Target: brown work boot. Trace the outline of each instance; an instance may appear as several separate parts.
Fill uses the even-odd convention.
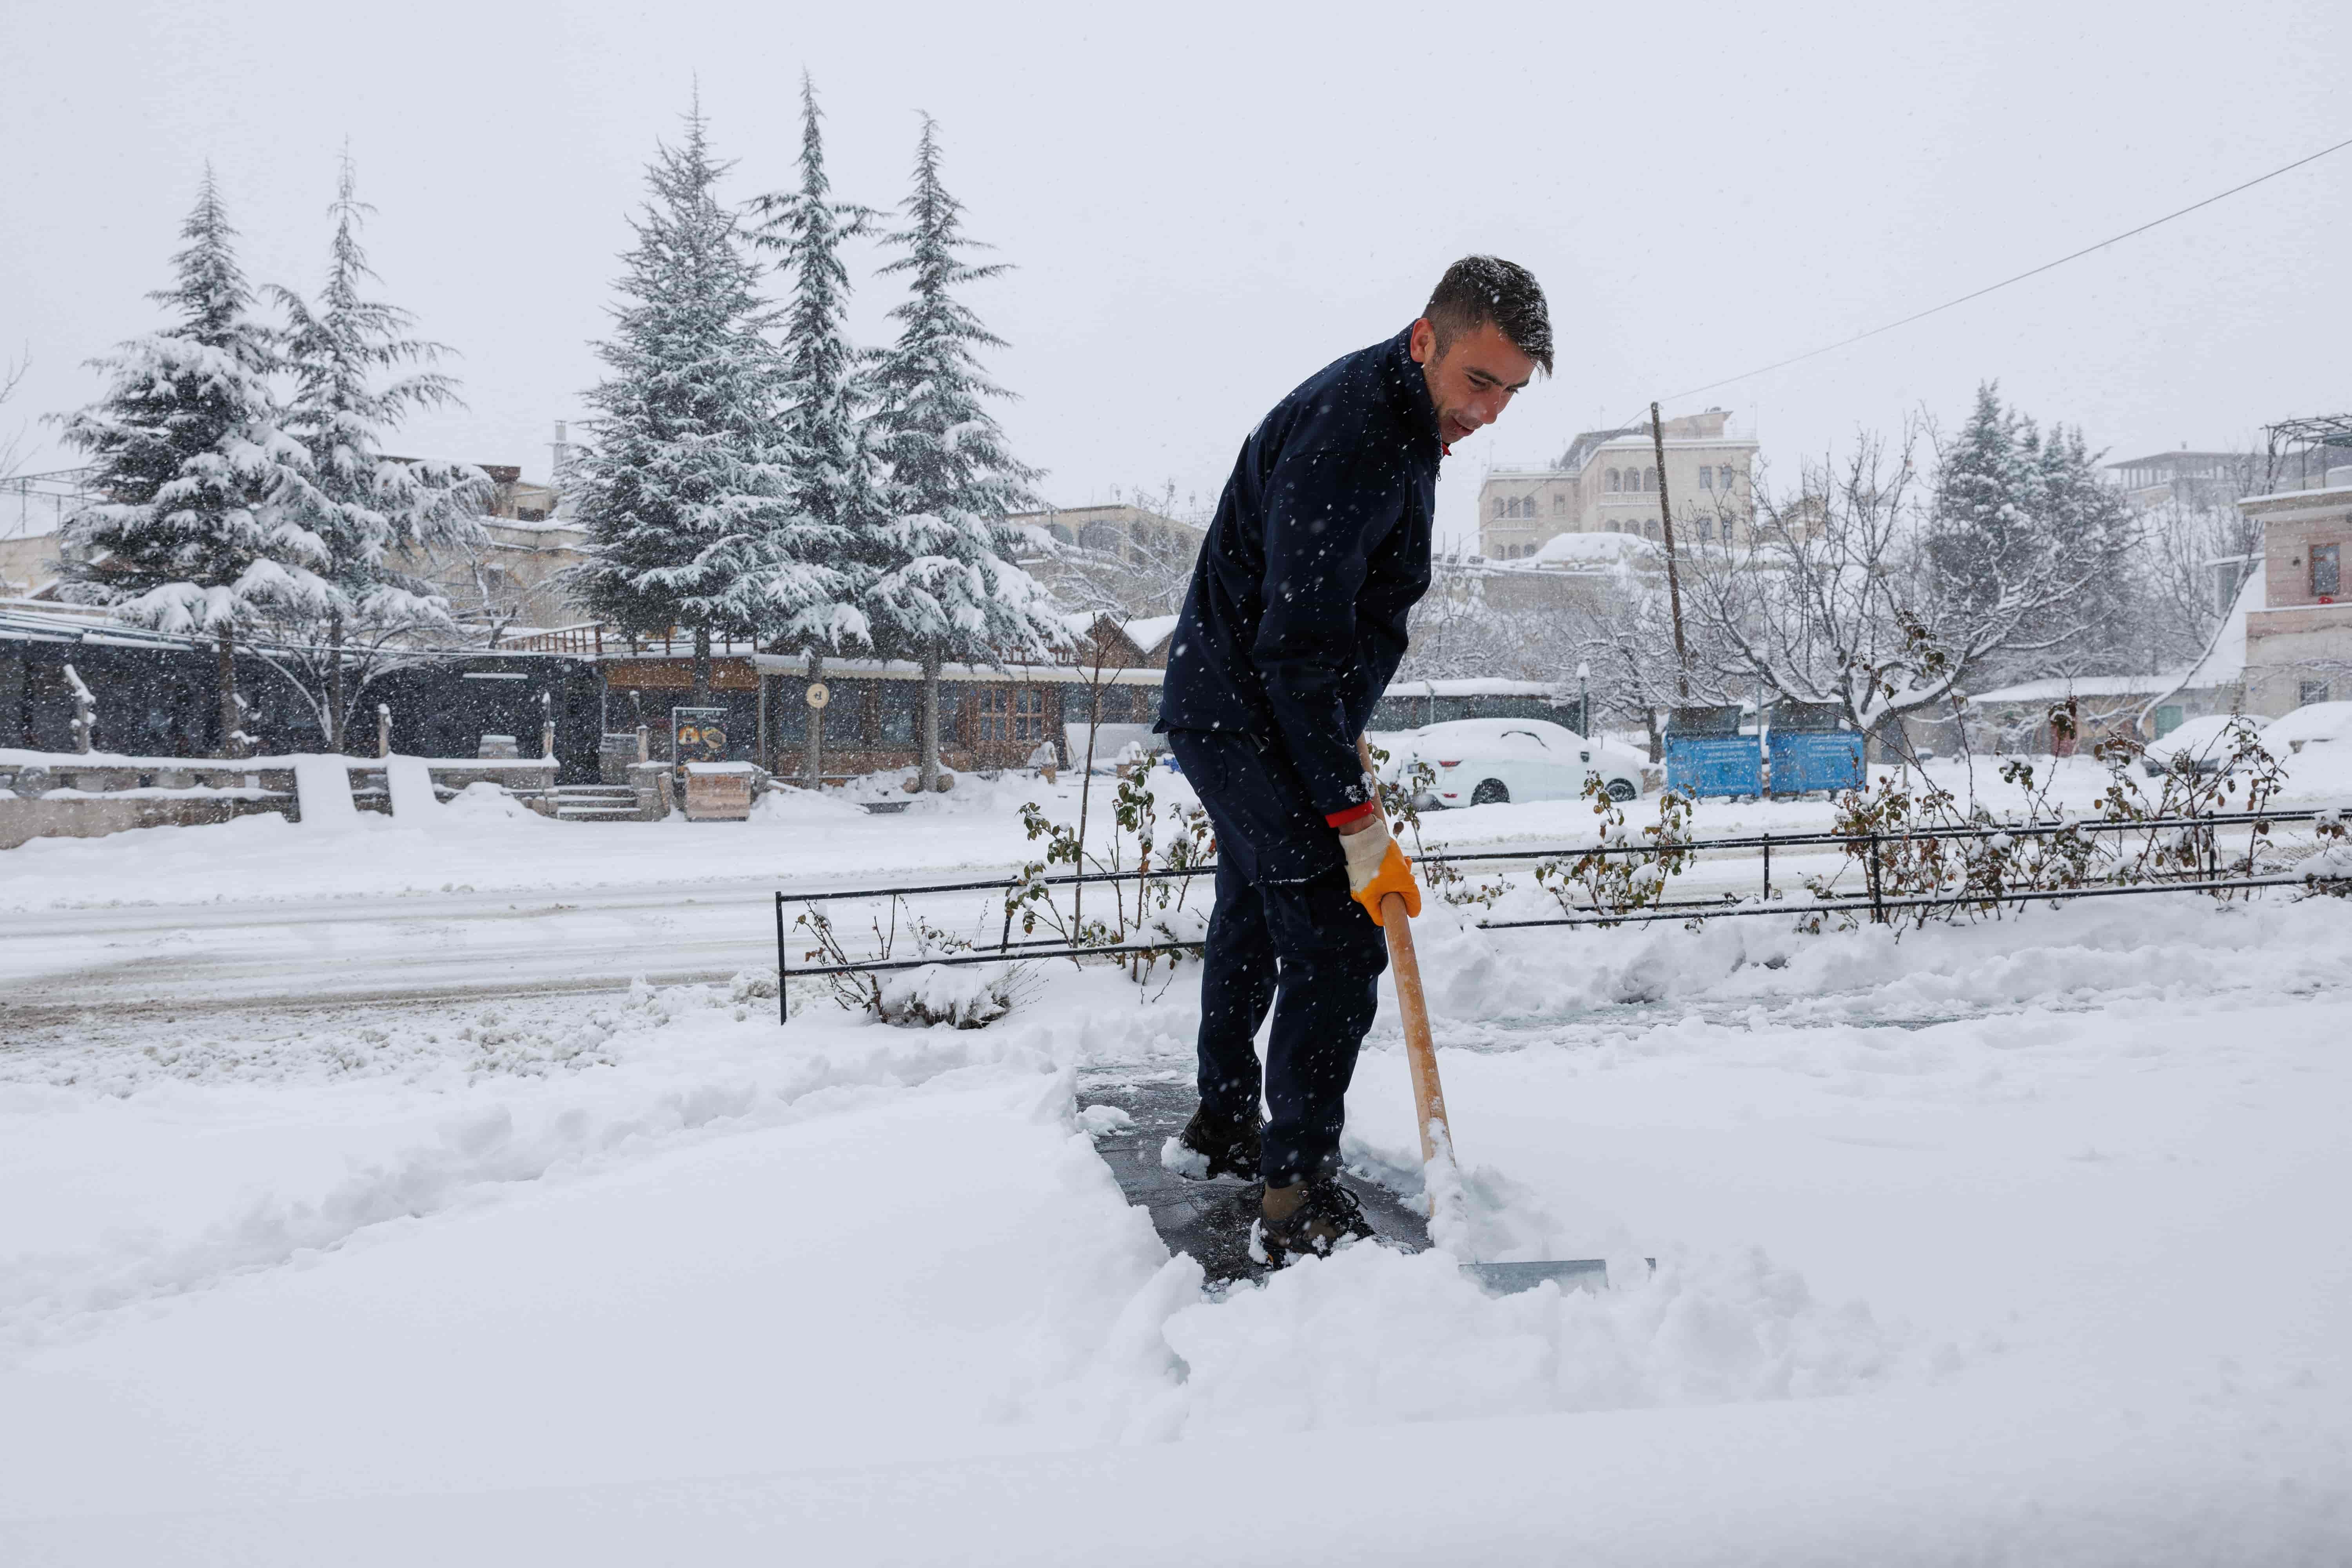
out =
[[[1260,1218],[1252,1235],[1253,1259],[1280,1268],[1289,1258],[1305,1255],[1327,1256],[1345,1240],[1370,1238],[1374,1233],[1356,1198],[1333,1176],[1311,1177],[1288,1186],[1265,1186],[1260,1202]]]
[[[1206,1107],[1198,1108],[1182,1132],[1162,1146],[1163,1166],[1190,1180],[1209,1180],[1223,1174],[1255,1181],[1260,1165],[1263,1125],[1253,1105],[1244,1121],[1228,1121],[1211,1116]]]

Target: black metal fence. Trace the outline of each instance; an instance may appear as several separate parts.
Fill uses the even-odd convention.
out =
[[[2349,806],[2294,811],[2243,812],[2136,820],[2074,819],[2019,824],[1977,824],[1898,832],[1759,834],[1704,839],[1624,842],[1514,850],[1475,850],[1423,855],[1419,864],[1456,865],[1553,861],[1587,857],[1692,855],[1751,848],[1762,854],[1760,898],[1733,894],[1549,918],[1479,921],[1475,930],[1511,930],[1780,915],[1867,913],[1874,923],[1899,910],[1958,906],[1991,907],[2160,893],[2257,890],[2340,880],[2300,875],[2255,875],[2250,847],[2244,877],[2223,876],[2218,830],[2242,826],[2257,834],[2276,824],[2352,817]],[[789,1020],[787,975],[815,977],[898,972],[930,966],[994,963],[1013,959],[1071,959],[1200,951],[1202,942],[1173,940],[1096,946],[1075,945],[1057,939],[1015,941],[1012,935],[1013,897],[1029,889],[1182,879],[1215,872],[1214,861],[1182,868],[1036,878],[1000,878],[957,882],[775,894],[780,1015]],[[2201,834],[2203,874],[2186,878],[2083,883],[2061,888],[1990,887],[1929,893],[1888,893],[1880,879],[1881,850],[1956,840],[2179,831]],[[789,966],[787,906],[979,891],[1007,895],[1005,922],[996,947],[947,954]],[[1772,851],[1830,847],[1865,861],[1869,889],[1849,897],[1795,901],[1775,897],[1771,880]]]

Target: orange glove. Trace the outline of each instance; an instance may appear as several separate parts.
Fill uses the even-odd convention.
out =
[[[1410,863],[1394,842],[1382,818],[1375,815],[1370,827],[1340,837],[1352,896],[1363,906],[1376,925],[1384,925],[1381,905],[1385,894],[1397,893],[1403,899],[1409,917],[1421,913],[1420,891],[1412,877]]]

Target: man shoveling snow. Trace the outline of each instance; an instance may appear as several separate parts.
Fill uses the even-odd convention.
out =
[[[1553,342],[1543,292],[1526,269],[1491,257],[1468,257],[1446,270],[1421,317],[1395,337],[1335,361],[1285,397],[1246,439],[1197,562],[1171,647],[1159,726],[1216,828],[1216,901],[1206,939],[1196,1112],[1171,1153],[1189,1174],[1255,1178],[1255,1237],[1269,1262],[1370,1234],[1356,1200],[1337,1181],[1345,1097],[1386,963],[1378,910],[1383,894],[1401,893],[1411,914],[1421,907],[1408,863],[1391,838],[1359,741],[1406,647],[1408,612],[1428,588],[1436,468],[1452,444],[1494,422],[1539,366],[1550,372]],[[1275,1019],[1262,1074],[1253,1040],[1271,1006]]]

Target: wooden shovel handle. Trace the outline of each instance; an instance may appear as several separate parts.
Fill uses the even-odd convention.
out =
[[[1405,1038],[1418,1130],[1424,1165],[1438,1156],[1437,1132],[1443,1131],[1450,1152],[1450,1134],[1422,983],[1403,896],[1391,892],[1382,898],[1383,926]]]
[[[1404,1031],[1419,1137],[1424,1166],[1438,1156],[1438,1134],[1442,1132],[1450,1156],[1451,1138],[1429,1024],[1424,994],[1403,896],[1391,891],[1381,899],[1382,923]],[[1359,735],[1358,752],[1368,778],[1377,773],[1366,737]]]

